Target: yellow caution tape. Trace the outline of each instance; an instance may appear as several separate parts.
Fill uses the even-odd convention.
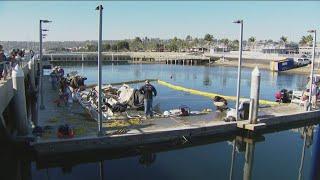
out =
[[[188,88],[187,88],[180,86],[174,85],[170,83],[160,80],[158,80],[158,82],[159,84],[175,90],[187,92],[191,94],[193,94],[207,97],[212,98],[216,97],[214,96],[219,96],[225,98],[227,100],[237,101],[235,96],[227,96],[214,93],[205,92]],[[259,104],[270,105],[276,105],[279,103],[275,102],[266,100],[259,100]],[[240,99],[244,99],[246,98],[242,98]]]

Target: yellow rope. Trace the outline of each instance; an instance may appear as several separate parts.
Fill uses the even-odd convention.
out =
[[[212,98],[216,97],[214,96],[219,96],[225,98],[227,100],[237,101],[235,96],[227,96],[214,93],[205,92],[188,88],[187,88],[180,86],[174,85],[164,81],[160,80],[158,80],[158,82],[159,84],[175,90],[187,92],[191,94],[193,94],[207,97]],[[270,105],[276,105],[279,103],[275,102],[266,100],[259,100],[259,104]],[[242,98],[240,99],[244,99],[246,98]]]

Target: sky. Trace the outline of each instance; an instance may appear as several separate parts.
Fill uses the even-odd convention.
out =
[[[39,37],[39,19],[48,19],[54,21],[44,27],[49,29],[46,41],[72,41],[95,40],[98,38],[98,12],[94,8],[101,3],[104,7],[103,16],[103,39],[108,40],[129,39],[137,36],[141,37],[160,38],[166,39],[176,37],[184,39],[188,34],[194,37],[202,37],[207,33],[211,33],[216,39],[224,38],[237,39],[239,35],[239,25],[231,23],[238,19],[244,19],[244,39],[254,36],[257,39],[269,39],[278,40],[282,36],[288,37],[288,40],[297,42],[302,36],[307,34],[306,30],[313,29],[320,31],[320,1],[224,1],[122,1],[7,1],[0,1],[0,19],[1,26],[0,37],[0,41],[38,41]]]

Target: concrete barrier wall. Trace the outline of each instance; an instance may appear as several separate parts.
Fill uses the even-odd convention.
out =
[[[10,77],[9,79],[8,79],[2,83],[0,85],[0,113],[2,114],[3,112],[10,102],[14,95],[13,91],[12,80]]]
[[[3,112],[6,108],[13,97],[14,95],[12,81],[11,77],[10,76],[7,80],[0,82],[0,114],[4,113]],[[29,72],[30,70],[28,68],[28,61],[24,61],[22,65],[22,69],[24,73],[25,77]]]

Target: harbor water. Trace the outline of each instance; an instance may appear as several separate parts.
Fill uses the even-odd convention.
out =
[[[11,152],[9,148],[3,148],[0,157],[3,179],[33,179],[37,180],[48,179],[74,179],[78,180],[85,179],[181,179],[217,179],[221,180],[228,179],[256,179],[260,180],[279,179],[314,179],[318,176],[318,166],[319,153],[317,148],[320,144],[317,125],[292,129],[266,134],[258,141],[251,143],[235,144],[233,138],[225,141],[203,143],[194,147],[191,141],[185,143],[192,145],[179,149],[171,149],[156,153],[151,151],[134,156],[116,158],[109,160],[100,159],[96,157],[94,161],[83,160],[83,162],[75,164],[67,162],[63,165],[39,168],[36,162],[20,161],[19,152]],[[201,66],[163,65],[155,64],[104,64],[103,69],[103,83],[107,84],[132,80],[159,79],[178,85],[199,90],[232,96],[236,95],[237,69],[233,67],[211,66]],[[187,105],[193,110],[201,110],[205,108],[214,109],[212,101],[207,98],[173,90],[153,82],[159,94],[154,100],[154,105],[159,106],[162,111],[176,108],[182,105]],[[307,79],[307,75],[280,73],[274,73],[261,69],[261,99],[273,101],[275,92],[284,88],[291,90],[304,89]],[[98,74],[96,64],[58,64],[65,68],[65,73],[76,71],[87,78],[86,84],[96,83]],[[241,96],[248,97],[250,92],[251,69],[242,68]],[[231,101],[227,104],[233,108],[235,103]],[[136,84],[134,88],[139,88],[140,84]]]

